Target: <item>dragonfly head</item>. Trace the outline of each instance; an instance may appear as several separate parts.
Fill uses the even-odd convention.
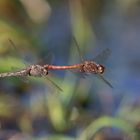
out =
[[[97,73],[102,74],[104,73],[105,69],[106,68],[102,65],[98,64],[97,67]]]

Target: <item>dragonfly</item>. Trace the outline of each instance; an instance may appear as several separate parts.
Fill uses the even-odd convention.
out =
[[[22,81],[26,82],[30,82],[24,77],[28,76],[41,77],[48,75],[48,70],[46,70],[43,66],[38,64],[32,65],[31,65],[26,61],[24,59],[24,63],[29,65],[28,66],[28,67],[25,68],[17,71],[11,72],[0,73],[0,77],[22,77]],[[62,92],[64,91],[52,80],[47,76],[46,79],[57,89]],[[17,47],[14,42],[10,39],[8,39],[9,42],[12,47],[12,48],[15,52],[17,55],[18,49],[17,51]],[[50,52],[48,56],[47,54],[47,57],[44,58],[52,58],[52,54]],[[39,60],[38,63],[42,63],[42,60]],[[15,69],[20,69],[18,68],[12,67]],[[18,52],[18,57],[20,57],[19,54]]]
[[[48,69],[80,69],[78,70],[86,75],[87,74],[95,74],[102,80],[110,87],[113,88],[112,84],[107,80],[103,77],[103,73],[105,72],[105,67],[101,64],[97,63],[96,60],[100,62],[102,60],[106,60],[107,58],[110,54],[110,50],[108,48],[104,50],[99,54],[92,60],[84,60],[83,56],[80,54],[82,54],[78,44],[75,38],[74,36],[73,39],[75,43],[78,50],[81,61],[81,63],[67,66],[62,66],[48,65],[48,64],[43,66]]]
[[[82,56],[77,42],[75,38],[74,39],[74,40],[78,49],[79,54],[81,58],[81,63],[77,64],[60,66],[56,65],[45,64],[43,65],[36,64],[28,66],[27,68],[17,71],[13,72],[10,72],[0,73],[0,77],[5,77],[18,76],[16,77],[25,76],[29,76],[40,77],[47,76],[49,74],[49,70],[53,69],[57,70],[61,70],[76,69],[83,73],[92,73],[96,74],[107,84],[112,88],[113,88],[113,87],[110,82],[109,82],[101,75],[104,73],[105,69],[106,68],[102,65],[97,63],[93,60],[84,60]],[[98,58],[100,56],[99,54]]]
[[[106,60],[108,60],[106,59],[110,56],[111,52],[110,49],[107,48],[105,49],[94,58],[95,59],[89,60],[84,60],[84,58],[81,51],[78,43],[75,37],[73,37],[73,41],[75,42],[80,58],[82,63],[84,64],[85,63],[85,65],[84,65],[83,65],[83,69],[79,70],[86,75],[84,76],[87,76],[87,74],[96,74],[96,76],[102,80],[104,82],[111,88],[113,88],[113,85],[105,78],[104,78],[103,74],[105,71],[105,66],[101,65],[103,64],[98,64],[100,63]]]

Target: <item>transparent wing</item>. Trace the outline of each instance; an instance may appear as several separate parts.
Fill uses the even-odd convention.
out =
[[[104,50],[96,56],[93,60],[94,61],[100,64],[104,63],[108,58],[111,54],[111,50],[108,48]]]
[[[76,76],[80,78],[85,78],[89,75],[87,73],[78,71],[79,70],[68,70],[71,72]]]
[[[49,82],[60,91],[63,92],[63,91],[55,82],[50,79],[51,78],[46,77]]]
[[[54,61],[55,57],[54,56],[54,52],[53,54],[50,50],[49,52],[48,50],[47,55],[45,54],[46,55],[42,54],[41,59],[36,63],[41,65],[48,64],[52,64]]]
[[[94,58],[93,61],[94,61],[98,63],[103,63],[107,60],[111,53],[111,50],[108,48],[105,49]],[[81,61],[82,63],[84,60],[84,59],[82,54],[78,43],[76,39],[75,38],[74,36],[73,39],[73,40],[77,48]]]
[[[96,77],[102,80],[102,81],[106,83],[109,87],[113,88],[112,84],[101,75],[99,74],[95,75],[98,76]]]
[[[83,56],[78,43],[75,37],[73,37],[73,40],[77,48],[80,58],[81,62],[85,61],[84,60]]]
[[[10,39],[8,39],[8,40],[10,44],[10,51],[11,49],[10,53],[11,52],[13,56],[15,56],[19,59],[27,66],[29,66],[29,59],[30,59],[27,54],[27,52],[25,55],[25,52],[23,56],[20,51],[14,42]]]

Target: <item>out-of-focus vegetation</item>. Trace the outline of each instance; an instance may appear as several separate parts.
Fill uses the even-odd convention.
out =
[[[139,139],[140,129],[139,125],[140,121],[140,100],[139,96],[140,86],[140,74],[138,70],[140,66],[139,60],[139,40],[140,32],[139,28],[140,4],[140,0],[116,0],[112,1],[98,0],[63,0],[59,1],[55,0],[0,0],[0,72],[14,71],[13,66],[17,69],[21,69],[31,64],[39,63],[42,58],[43,64],[47,63],[59,65],[66,65],[80,63],[80,57],[72,38],[74,35],[78,43],[84,59],[92,59],[105,48],[109,48],[112,52],[110,58],[103,64],[106,68],[104,77],[111,82],[114,88],[110,89],[104,82],[93,75],[88,76],[84,78],[76,76],[71,71],[50,71],[48,77],[38,78],[39,77],[16,78],[12,77],[0,79],[0,139],[15,140],[31,139],[44,140],[72,140],[76,139],[81,140],[88,140],[92,139],[97,140],[134,140]],[[46,56],[52,51],[55,57],[53,62]],[[58,84],[63,91],[62,91],[47,78]],[[9,39],[13,41],[15,46],[10,43]]]

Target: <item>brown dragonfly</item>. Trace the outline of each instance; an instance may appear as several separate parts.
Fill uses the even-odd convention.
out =
[[[81,55],[79,47],[77,41],[74,39],[75,42],[82,60],[81,63],[72,65],[59,66],[57,65],[48,65],[50,64],[41,65],[37,64],[28,66],[27,68],[17,71],[13,72],[10,72],[0,73],[0,77],[5,77],[18,76],[16,77],[24,76],[28,76],[41,77],[46,76],[48,75],[48,71],[51,69],[67,70],[68,69],[76,69],[83,73],[93,73],[99,75],[102,80],[112,88],[113,86],[102,76],[103,72],[104,74],[105,68],[103,65],[99,64],[92,60],[84,60]]]

